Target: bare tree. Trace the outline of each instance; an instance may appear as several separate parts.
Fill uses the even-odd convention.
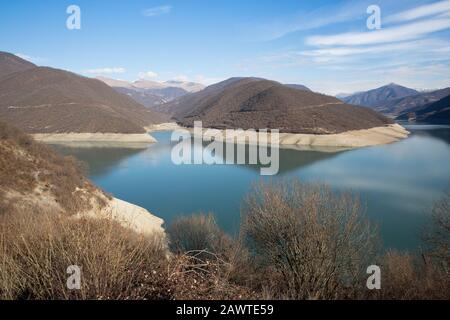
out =
[[[432,222],[429,228],[425,231],[424,238],[429,248],[428,256],[443,269],[446,274],[450,277],[450,192],[448,192],[442,199],[435,203],[432,212]]]
[[[304,184],[295,180],[281,183],[262,183],[254,188],[253,192],[248,196],[243,209],[243,234],[257,260],[265,264],[268,270],[274,271],[279,277],[272,286],[273,297],[292,299],[329,299],[350,297],[356,288],[365,286],[366,268],[375,262],[374,252],[377,248],[377,232],[364,217],[360,201],[348,193],[335,193],[328,186],[317,184]]]

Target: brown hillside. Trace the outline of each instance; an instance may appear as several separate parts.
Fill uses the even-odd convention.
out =
[[[2,78],[9,75],[13,73],[22,71],[37,67],[34,64],[19,57],[9,53],[0,51],[0,78]]]
[[[99,204],[103,204],[106,197],[84,177],[80,164],[73,157],[62,157],[57,154],[48,146],[38,143],[19,130],[0,121],[0,214],[16,209],[31,209],[35,213],[40,209],[54,209],[71,214],[90,209],[92,199],[96,199]]]
[[[227,128],[258,129],[268,128],[281,130],[279,132],[321,134],[338,133],[350,130],[364,129],[386,125],[392,121],[380,114],[366,108],[344,104],[336,98],[312,92],[295,89],[281,84],[277,82],[253,78],[234,78],[181,99],[166,107],[172,111],[173,117],[185,126],[192,127],[195,120],[202,120],[204,127],[223,129]]]
[[[39,67],[12,74],[0,80],[0,118],[30,133],[92,132],[123,133],[145,133],[144,126],[154,123],[158,123],[164,120],[163,116],[137,103],[128,97],[117,92],[99,80],[83,77],[66,71],[44,67]]]

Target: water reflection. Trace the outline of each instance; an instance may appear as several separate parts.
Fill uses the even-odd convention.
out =
[[[86,164],[88,169],[88,172],[91,178],[107,174],[111,171],[118,167],[126,165],[126,159],[145,151],[148,145],[143,148],[130,147],[126,148],[93,146],[93,145],[86,146],[70,145],[55,144],[50,146],[63,155],[71,155],[75,157]]]

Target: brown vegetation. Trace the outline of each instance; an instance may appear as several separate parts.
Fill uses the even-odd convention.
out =
[[[174,220],[167,231],[170,238],[170,244],[172,251],[181,253],[194,252],[205,252],[222,255],[230,251],[232,244],[231,238],[221,230],[217,224],[213,215],[212,214],[206,215],[199,214],[190,216],[180,217]]]
[[[366,267],[376,262],[377,230],[363,217],[363,210],[358,200],[348,194],[335,194],[327,186],[304,184],[294,181],[271,185],[263,184],[252,193],[246,202],[244,212],[243,232],[255,254],[255,259],[271,271],[278,280],[272,288],[274,298],[303,299],[334,299],[354,296],[353,290],[359,289],[364,283]]]
[[[369,109],[345,104],[336,98],[316,93],[289,87],[274,81],[252,78],[232,78],[209,87],[199,92],[186,96],[164,105],[158,106],[158,110],[167,112],[183,125],[189,127],[193,126],[194,121],[203,121],[203,127],[222,129],[252,129],[278,129],[282,132],[292,133],[321,134],[339,133],[351,130],[365,129],[382,126],[393,122],[387,118]]]
[[[203,260],[193,253],[176,255],[169,258],[164,241],[159,237],[140,236],[110,220],[78,219],[58,215],[54,213],[35,215],[16,213],[12,215],[3,215],[0,220],[0,299],[241,299],[250,297],[249,290],[229,283],[222,275],[227,264],[213,255]],[[81,267],[81,290],[68,290],[66,284],[68,276],[66,269],[73,264]]]

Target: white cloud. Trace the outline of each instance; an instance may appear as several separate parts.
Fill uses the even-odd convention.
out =
[[[108,67],[106,68],[90,69],[85,71],[86,73],[91,74],[122,74],[126,72],[126,69],[121,67]]]
[[[152,71],[149,71],[145,72],[140,72],[138,75],[139,79],[153,79],[158,77],[158,74]]]
[[[162,6],[159,6],[146,9],[143,11],[143,15],[147,17],[152,17],[156,16],[170,13],[172,9],[172,6],[166,5]]]
[[[404,22],[439,14],[448,14],[450,11],[450,0],[444,0],[446,1],[441,1],[434,3],[421,6],[389,16],[384,20],[389,23],[392,22]]]
[[[431,19],[427,20],[400,26],[374,31],[345,33],[333,35],[319,36],[313,36],[306,39],[307,44],[315,46],[345,45],[349,46],[354,45],[367,45],[381,43],[396,42],[415,39],[434,32],[445,30],[450,28],[450,19]]]
[[[303,51],[298,54],[309,57],[326,57],[330,58],[337,57],[361,55],[371,55],[383,53],[392,53],[406,51],[407,53],[412,51],[423,53],[427,52],[450,53],[450,42],[433,39],[422,39],[424,40],[419,40],[395,43],[358,47],[353,46],[345,47],[334,47]]]

